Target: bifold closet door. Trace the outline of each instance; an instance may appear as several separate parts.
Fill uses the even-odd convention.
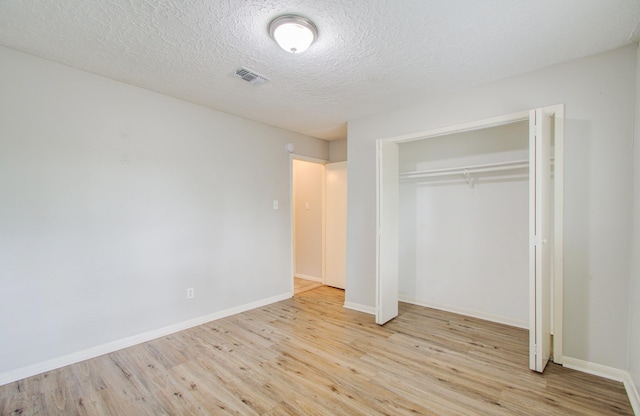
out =
[[[345,289],[346,277],[346,238],[347,216],[347,161],[342,162],[328,163],[325,166],[326,182],[326,211],[325,215],[326,229],[326,278],[325,283],[329,286]]]
[[[398,296],[399,288],[398,258],[399,228],[398,223],[399,201],[399,156],[398,143],[380,140],[377,143],[377,214],[377,259],[376,294],[377,298],[376,323],[381,325],[398,316]]]
[[[530,239],[530,331],[530,369],[539,372],[543,372],[550,357],[551,344],[550,325],[550,284],[551,264],[550,260],[551,222],[551,117],[541,109],[531,110],[530,117]]]

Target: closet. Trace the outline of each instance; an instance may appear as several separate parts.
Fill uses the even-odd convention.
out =
[[[376,143],[377,227],[376,254],[376,323],[383,325],[397,316],[399,300],[529,328],[529,368],[542,373],[550,358],[558,364],[563,361],[563,214],[564,104],[545,107],[402,136],[379,139]],[[528,304],[528,320],[524,313]]]
[[[399,185],[398,192],[398,292],[400,300],[526,328],[529,326],[529,220],[529,120],[524,120],[493,127],[432,137],[398,144]]]

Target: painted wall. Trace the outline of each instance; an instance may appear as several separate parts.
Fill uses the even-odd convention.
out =
[[[462,175],[401,180],[399,191],[399,289],[400,299],[410,302],[528,328],[529,240],[529,192],[528,171],[527,167],[514,170],[472,174],[473,188],[468,184]],[[428,171],[434,169],[471,166],[499,162],[528,160],[528,121],[496,127],[399,144],[400,172]]]
[[[636,111],[635,126],[634,160],[633,209],[633,246],[632,257],[633,261],[631,279],[630,277],[629,303],[630,307],[629,324],[629,345],[628,349],[629,353],[629,370],[636,387],[640,387],[640,270],[640,87],[640,52],[636,64],[636,81],[635,85],[636,99],[635,107]]]
[[[329,156],[327,142],[264,125],[69,68],[0,47],[0,287],[0,373],[254,301],[291,292],[290,160],[283,146],[290,141],[301,154],[325,159]],[[195,287],[195,299],[186,300],[186,288]],[[272,209],[272,200],[280,200],[280,210]]]
[[[632,146],[634,122],[636,46],[632,45],[602,54],[455,93],[394,111],[350,121],[348,129],[348,148],[349,154],[347,274],[346,302],[370,307],[375,305],[376,177],[375,139],[398,136],[560,103],[566,104],[565,140],[564,291],[564,348],[567,356],[621,369],[627,368],[629,305],[630,246],[632,239]]]
[[[338,162],[347,161],[348,157],[347,156],[347,139],[340,140],[329,141],[329,162]]]
[[[323,232],[324,226],[323,212],[324,208],[323,204],[325,177],[325,168],[323,164],[293,159],[293,187],[295,234],[295,276],[313,280],[322,281],[323,269]]]
[[[346,240],[347,218],[347,193],[348,161],[328,163],[325,166],[326,179],[325,218],[326,229],[325,236],[325,251],[326,255],[325,284],[331,286],[344,289],[346,280]]]

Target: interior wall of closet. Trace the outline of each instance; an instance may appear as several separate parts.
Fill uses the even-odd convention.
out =
[[[399,144],[400,185],[399,190],[399,289],[400,300],[527,328],[529,315],[529,127],[528,120],[500,126],[452,134]]]

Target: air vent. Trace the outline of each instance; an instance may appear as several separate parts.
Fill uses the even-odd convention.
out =
[[[234,76],[237,77],[254,85],[260,85],[270,80],[267,79],[267,78],[252,71],[242,67],[240,67],[235,71]]]

